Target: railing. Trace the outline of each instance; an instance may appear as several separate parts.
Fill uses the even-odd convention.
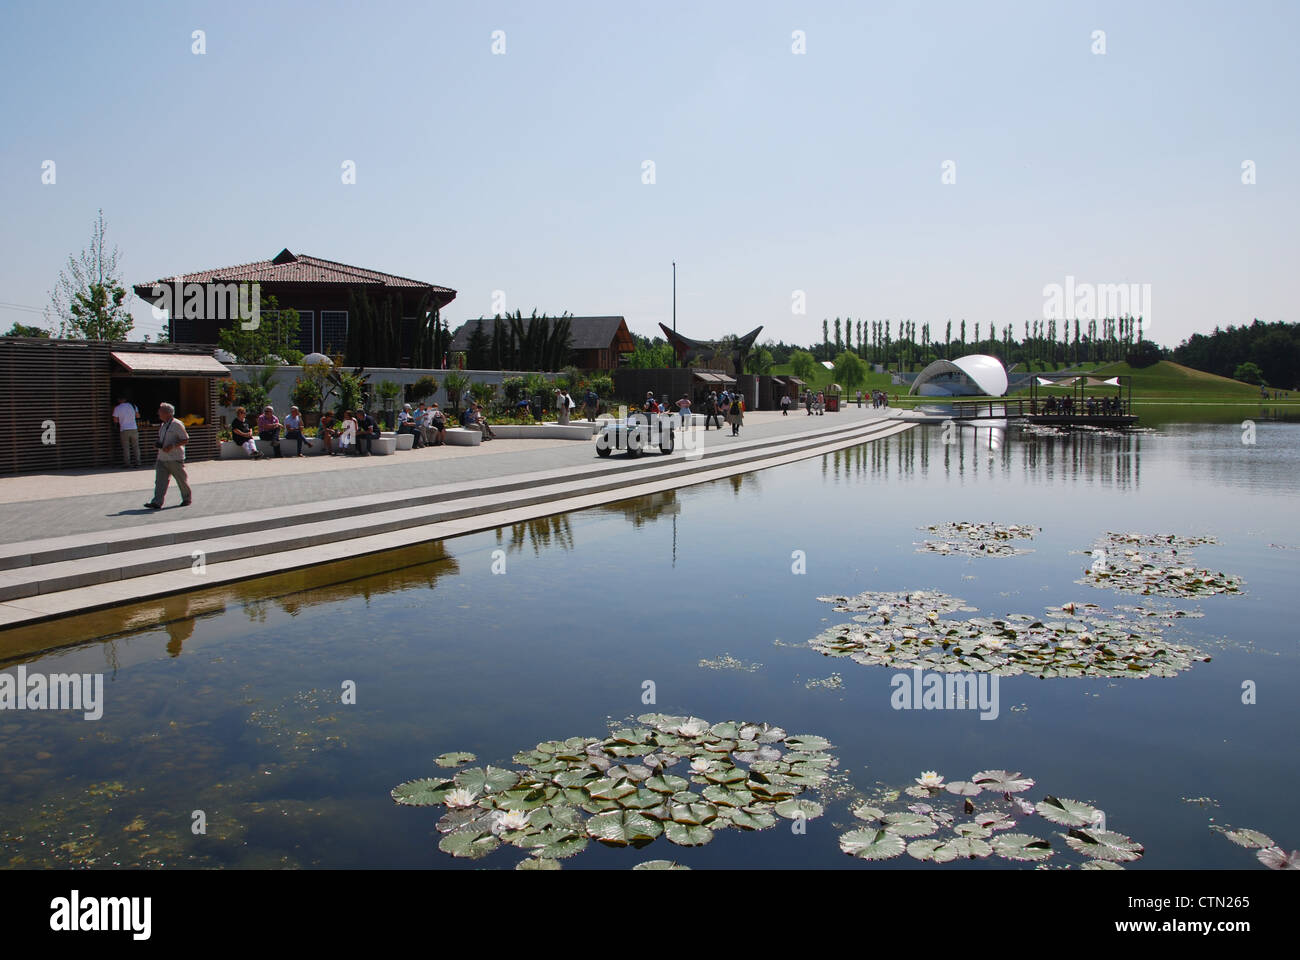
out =
[[[1089,407],[1086,401],[1068,404],[1063,400],[1056,400],[1049,410],[1048,400],[1040,398],[1005,398],[996,400],[956,401],[952,404],[952,419],[961,420],[1036,417],[1059,417],[1064,420],[1078,420],[1094,418],[1126,417],[1132,415],[1131,404],[1122,398],[1116,406],[1098,402]]]

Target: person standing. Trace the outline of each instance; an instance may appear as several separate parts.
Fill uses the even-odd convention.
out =
[[[711,424],[716,424],[717,428],[721,431],[721,422],[719,414],[719,399],[716,392],[711,389],[704,402],[704,410],[706,418],[706,433]]]
[[[169,403],[162,403],[159,408],[160,423],[156,445],[158,451],[155,466],[155,486],[153,499],[143,504],[148,509],[161,510],[171,478],[175,478],[182,497],[181,507],[191,506],[192,494],[184,467],[185,446],[190,438],[183,424],[174,417],[174,407]]]
[[[743,425],[743,406],[740,396],[735,396],[732,400],[729,413],[727,419],[732,428],[731,436],[739,436],[740,427]]]
[[[688,395],[684,394],[681,399],[677,401],[678,411],[682,419],[682,427],[690,427],[692,417],[691,402]]]
[[[556,398],[557,420],[560,425],[569,425],[569,420],[572,401],[567,389],[560,389],[556,391]]]
[[[599,398],[595,391],[589,388],[584,399],[584,409],[588,422],[595,422],[598,410]]]
[[[862,407],[862,391],[859,389],[856,394],[857,407],[860,408]]]
[[[791,402],[789,395],[786,394],[781,397],[781,407],[783,416],[788,416],[788,413]]]
[[[136,467],[142,466],[138,435],[138,409],[124,397],[120,397],[118,405],[112,410],[112,416],[119,429],[119,434],[126,467],[131,467],[133,455]]]

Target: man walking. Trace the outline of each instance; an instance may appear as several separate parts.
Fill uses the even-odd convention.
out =
[[[112,411],[113,418],[118,427],[126,467],[132,467],[132,453],[136,467],[142,466],[138,437],[138,409],[124,397],[120,397],[118,405]]]
[[[788,416],[788,413],[790,405],[790,398],[788,394],[784,394],[781,399],[782,416]]]
[[[184,466],[185,446],[189,438],[184,425],[174,417],[174,407],[169,403],[162,403],[159,408],[160,423],[156,445],[158,450],[155,468],[155,487],[153,499],[143,505],[148,509],[161,510],[171,478],[175,477],[181,493],[183,507],[191,505],[191,491]]]

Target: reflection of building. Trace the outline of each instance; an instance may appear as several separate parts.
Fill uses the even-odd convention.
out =
[[[1007,372],[1001,361],[994,357],[986,355],[967,355],[953,361],[938,360],[930,364],[914,379],[909,394],[924,396],[968,396],[972,395],[1005,396],[1008,386]]]

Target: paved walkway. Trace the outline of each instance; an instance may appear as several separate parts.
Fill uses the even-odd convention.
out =
[[[477,447],[440,447],[370,458],[318,457],[260,461],[201,461],[187,466],[195,504],[181,511],[174,483],[167,496],[167,509],[152,512],[141,505],[152,496],[153,469],[77,471],[0,478],[0,543],[142,526],[159,520],[230,514],[241,510],[319,502],[364,494],[396,498],[403,491],[438,483],[481,480],[534,471],[583,466],[596,462],[594,441],[498,439]],[[785,418],[778,412],[749,412],[740,439],[767,438],[897,414],[898,410],[850,407],[842,413],[810,418],[800,410]],[[726,428],[704,434],[708,446],[735,443]]]

